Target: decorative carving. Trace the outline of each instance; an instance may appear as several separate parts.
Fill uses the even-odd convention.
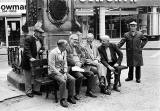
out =
[[[28,3],[28,8],[27,6],[28,12],[28,19],[27,20],[28,26],[34,26],[36,24],[38,16],[37,18],[38,14],[37,13],[38,8],[37,7],[37,0],[30,0]]]
[[[48,17],[51,23],[52,23],[58,27],[59,27],[63,24],[65,23],[68,18],[69,9],[68,4],[68,0],[67,1],[66,3],[66,0],[49,0],[48,4],[47,8],[48,6]]]

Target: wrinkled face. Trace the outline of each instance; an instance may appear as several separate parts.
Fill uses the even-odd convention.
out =
[[[101,41],[102,45],[108,47],[109,45],[109,39],[105,38],[107,39],[102,39]]]
[[[89,44],[93,44],[92,43],[94,39],[94,37],[88,37],[87,39],[87,43]]]
[[[75,36],[70,39],[70,44],[74,46],[78,46],[79,45],[79,41],[78,36]]]
[[[132,31],[136,31],[137,27],[138,26],[134,24],[130,24],[130,30]]]

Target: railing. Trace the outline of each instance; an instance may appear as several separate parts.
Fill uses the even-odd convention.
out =
[[[21,48],[18,46],[14,47],[8,47],[8,65],[9,65],[14,69],[12,70],[18,74],[21,74],[22,73],[21,62],[23,55],[23,48]],[[48,58],[48,51],[47,49],[46,53],[39,55],[39,59]]]
[[[10,65],[13,69],[13,71],[19,74],[22,72],[21,65],[21,60],[22,56],[23,48],[21,48],[17,46],[18,47],[8,47],[8,65]]]

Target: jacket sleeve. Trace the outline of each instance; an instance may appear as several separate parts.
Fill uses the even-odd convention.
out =
[[[68,46],[66,50],[67,52],[67,60],[68,66],[75,66],[76,62],[74,61],[72,56],[71,53],[71,48],[69,47]]]
[[[124,44],[126,41],[126,37],[123,37],[119,43],[117,44],[118,48],[121,48]]]
[[[28,38],[26,38],[24,42],[24,54],[26,58],[27,56],[27,60],[28,59],[32,58],[31,50],[31,46],[30,43],[31,45],[31,40]]]
[[[121,65],[122,60],[123,58],[123,54],[119,48],[115,45],[113,45],[116,52],[118,56],[117,63],[117,64]]]
[[[141,38],[141,42],[142,40],[141,44],[141,48],[143,48],[146,44],[148,41],[147,37],[145,37],[142,33]]]
[[[109,65],[105,59],[105,58],[102,52],[101,47],[102,46],[98,47],[98,49],[101,59],[101,63],[106,67],[110,66]]]

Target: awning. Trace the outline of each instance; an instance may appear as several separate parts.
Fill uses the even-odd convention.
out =
[[[106,10],[105,15],[131,15],[138,14],[138,11],[112,11]],[[78,16],[93,16],[94,14],[93,9],[76,9],[75,15],[76,14]]]

